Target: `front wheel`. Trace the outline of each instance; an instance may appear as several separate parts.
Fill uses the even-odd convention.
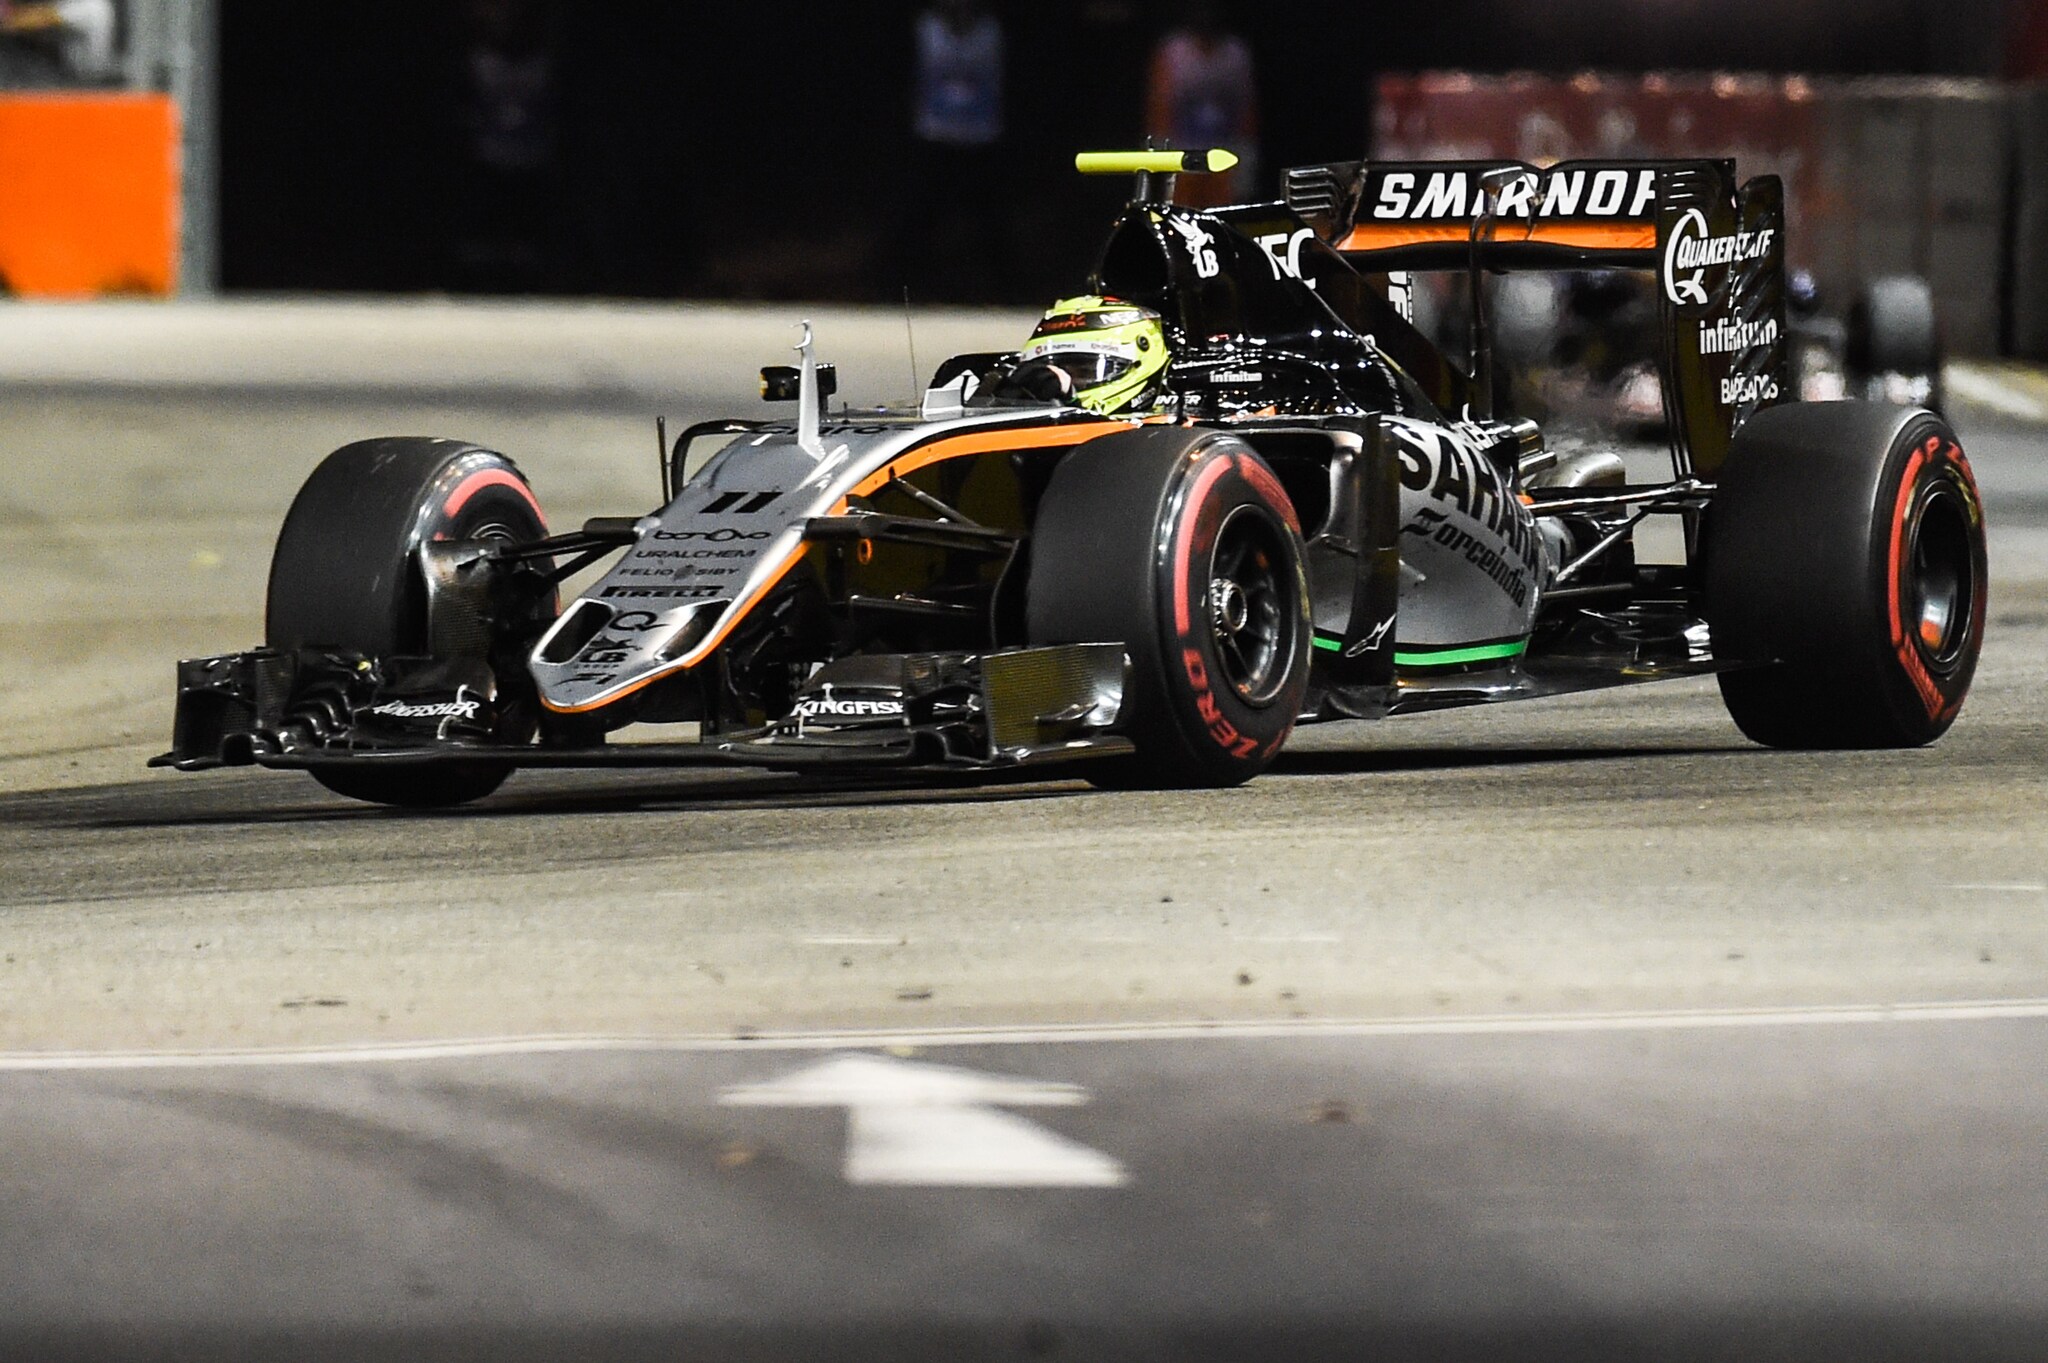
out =
[[[372,656],[419,656],[429,654],[426,585],[418,565],[419,546],[434,540],[498,539],[525,543],[548,535],[540,508],[520,471],[502,455],[451,439],[385,438],[348,445],[328,456],[303,485],[286,518],[273,555],[267,597],[266,638],[277,649],[326,648]],[[513,768],[502,762],[408,763],[401,767],[338,766],[313,769],[314,778],[338,795],[406,808],[446,806],[483,798],[502,784]],[[508,742],[530,736],[531,716],[514,709],[506,723],[526,727],[529,733],[500,732]]]
[[[1986,616],[1987,564],[1981,504],[1969,465],[1951,428],[1932,412],[1861,402],[1789,404],[1760,412],[1734,437],[1705,526],[1704,605],[1716,656],[1767,664],[1720,675],[1727,711],[1746,735],[1766,745],[1788,748],[1898,748],[1928,744],[1950,728],[1974,675]]]
[[[1266,767],[1288,737],[1303,704],[1309,680],[1310,631],[1304,554],[1296,511],[1269,467],[1241,441],[1220,432],[1171,427],[1141,427],[1087,443],[1061,461],[1039,505],[1032,530],[1027,598],[1027,630],[1032,643],[1114,642],[1122,645],[1131,664],[1121,727],[1138,746],[1135,758],[1094,767],[1090,779],[1107,786],[1209,787],[1240,784]]]
[[[1918,403],[1938,413],[1943,410],[1942,345],[1933,294],[1926,280],[1916,276],[1888,276],[1871,280],[1853,301],[1846,320],[1844,358],[1853,397]],[[1896,387],[1898,379],[1904,381],[1903,394],[1887,398],[1886,389]]]

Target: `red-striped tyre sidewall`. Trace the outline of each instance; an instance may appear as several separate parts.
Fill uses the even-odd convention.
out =
[[[1934,737],[1953,724],[1970,686],[1980,650],[1988,603],[1988,572],[1983,547],[1981,499],[1968,461],[1955,437],[1943,426],[1918,439],[1907,454],[1893,501],[1889,532],[1881,546],[1889,641],[1903,686],[1895,686],[1892,702],[1906,724],[1927,726]],[[1950,501],[1975,531],[1966,633],[1946,660],[1926,645],[1907,616],[1914,593],[1915,540],[1926,530],[1930,509]]]
[[[1731,715],[1748,737],[1771,746],[1793,748],[1912,747],[1936,740],[1956,719],[1972,682],[1987,613],[1988,581],[1982,505],[1967,458],[1948,423],[1929,411],[1862,402],[1788,404],[1761,412],[1738,432],[1704,523],[1703,605],[1717,659],[1749,665],[1720,675],[1720,688]],[[1946,601],[1940,629],[1918,608],[1924,588],[1926,601]],[[1919,633],[1923,622],[1937,637],[1931,645]]]
[[[1247,444],[1224,431],[1164,425],[1138,427],[1089,442],[1063,457],[1036,506],[1029,545],[1026,634],[1034,644],[1113,642],[1123,645],[1130,665],[1118,728],[1136,744],[1135,757],[1104,762],[1088,773],[1098,784],[1120,787],[1224,786],[1242,782],[1265,768],[1291,732],[1308,687],[1310,638],[1306,576],[1297,512],[1274,474]],[[1244,544],[1264,549],[1275,568],[1247,571],[1238,586],[1257,578],[1262,590],[1234,598],[1257,628],[1227,630],[1234,656],[1229,670],[1222,666],[1211,591],[1219,533],[1229,547]],[[1283,620],[1292,627],[1283,650],[1280,630],[1265,628]]]
[[[1167,699],[1178,712],[1180,736],[1195,767],[1223,782],[1242,780],[1267,766],[1290,736],[1306,691],[1309,667],[1308,591],[1297,512],[1271,470],[1254,452],[1233,440],[1221,440],[1201,450],[1186,470],[1163,523],[1164,543],[1159,565],[1159,594],[1170,607],[1160,612],[1162,662],[1179,683],[1168,690]],[[1220,530],[1233,513],[1267,517],[1288,547],[1283,573],[1291,580],[1295,608],[1288,684],[1263,704],[1250,704],[1220,677],[1221,663],[1210,614],[1208,565]]]

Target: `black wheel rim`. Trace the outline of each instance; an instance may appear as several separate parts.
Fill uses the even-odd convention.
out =
[[[1210,558],[1207,604],[1217,673],[1243,703],[1260,708],[1273,702],[1286,684],[1296,650],[1299,626],[1283,526],[1260,507],[1241,506],[1230,511],[1219,528]]]
[[[1920,496],[1909,531],[1910,553],[1902,595],[1903,626],[1928,664],[1939,671],[1951,668],[1961,659],[1972,634],[1976,595],[1976,573],[1968,511],[1960,494],[1945,480],[1935,482]]]

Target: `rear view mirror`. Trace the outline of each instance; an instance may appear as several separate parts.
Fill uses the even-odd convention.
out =
[[[796,400],[800,397],[801,371],[798,366],[765,366],[760,371],[762,400],[771,402]],[[820,400],[836,393],[836,368],[833,364],[821,363],[816,366]]]

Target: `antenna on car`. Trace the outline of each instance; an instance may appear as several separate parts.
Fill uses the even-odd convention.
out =
[[[918,403],[922,393],[920,376],[922,372],[917,361],[912,320],[910,289],[906,284],[903,289],[903,303],[909,361],[912,383],[909,399],[914,406]]]
[[[1134,174],[1136,178],[1134,202],[1163,204],[1171,202],[1176,175],[1182,173],[1208,174],[1226,172],[1239,163],[1239,157],[1227,150],[1215,148],[1184,151],[1162,150],[1082,152],[1075,156],[1076,170],[1083,174]]]
[[[671,482],[670,450],[666,433],[666,422],[665,415],[657,415],[656,421],[660,479],[664,507],[673,499],[673,490]]]

